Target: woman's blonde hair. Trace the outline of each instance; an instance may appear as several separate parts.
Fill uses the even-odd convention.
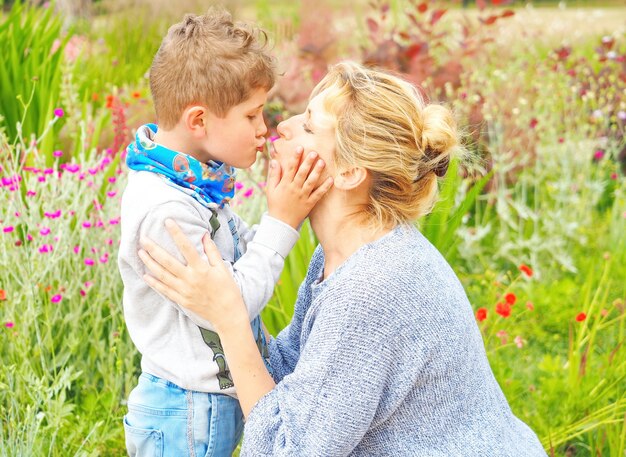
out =
[[[248,99],[254,90],[261,88],[268,90],[274,85],[275,77],[274,61],[266,50],[267,38],[263,31],[240,23],[234,23],[230,14],[223,9],[213,8],[203,15],[187,14],[181,22],[171,26],[152,62],[150,70],[150,86],[158,121],[161,127],[168,129],[175,125],[186,108],[194,103],[206,106],[216,115],[225,116],[229,109]]]
[[[324,108],[335,120],[335,163],[337,167],[361,166],[369,171],[371,177],[370,198],[366,210],[369,220],[381,228],[413,221],[431,210],[437,195],[437,177],[444,175],[453,152],[459,144],[455,121],[450,110],[440,105],[426,103],[416,87],[399,77],[383,71],[368,68],[353,62],[343,62],[333,67],[313,91],[311,97],[325,91]]]

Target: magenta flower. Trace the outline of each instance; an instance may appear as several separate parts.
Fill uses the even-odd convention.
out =
[[[109,183],[114,183],[116,182],[116,178],[114,177],[109,177],[108,180]]]
[[[80,249],[79,245],[75,245],[73,249],[73,252],[76,254],[78,254]]]
[[[55,219],[60,217],[61,215],[61,211],[60,209],[53,212],[44,212],[45,217],[52,219]]]
[[[6,328],[12,328],[14,327],[14,323],[9,321],[10,322],[5,322],[5,324],[4,324]]]
[[[49,175],[54,173],[54,169],[50,168],[46,168],[48,169],[44,169],[44,171],[43,171],[45,175]]]
[[[601,160],[604,157],[605,153],[603,150],[599,149],[600,150],[596,150],[594,154],[594,158],[597,160]]]
[[[115,225],[119,224],[120,220],[120,218],[112,218],[109,222],[110,225]]]
[[[90,175],[94,175],[98,173],[98,170],[97,169],[89,168],[88,171]]]
[[[63,151],[59,150],[55,150],[53,153],[53,156],[56,157],[61,157],[63,155]]]
[[[251,187],[247,189],[243,195],[245,198],[249,198],[253,193],[254,189],[255,188]]]
[[[101,264],[102,262],[103,264],[108,262],[109,257],[108,253],[106,253],[102,255],[99,260]]]
[[[54,303],[59,303],[62,299],[63,298],[61,294],[57,294],[51,297],[51,302]]]
[[[61,108],[56,108],[54,111],[54,116],[60,118],[64,116],[64,110]]]
[[[92,226],[91,222],[89,221],[85,221],[82,223],[82,227],[85,228],[91,228]]]
[[[618,175],[616,174],[618,173],[614,172],[610,175],[610,178],[613,180],[617,180]]]
[[[49,227],[43,227],[40,231],[40,235],[45,236],[49,234],[50,234],[51,231]]]
[[[245,185],[241,182],[236,182],[235,185],[235,189],[237,190],[241,190],[244,186]]]
[[[50,244],[43,244],[39,249],[39,253],[43,254],[45,253],[49,253],[53,251],[53,246]]]
[[[30,197],[34,196],[38,193],[36,191],[28,190],[27,192],[27,196]]]
[[[75,173],[79,171],[80,171],[80,165],[76,164],[68,164],[67,166],[66,164],[65,170],[71,173]]]
[[[84,263],[88,266],[93,266],[95,263],[93,259],[91,258],[85,258]]]
[[[115,191],[109,191],[108,193],[107,191],[107,195],[110,199],[111,198],[115,196],[117,192]]]
[[[45,182],[46,180],[45,176],[39,176],[38,178],[38,182]]]
[[[33,239],[32,235],[28,234],[27,235],[27,239],[29,242],[34,240]]]
[[[8,227],[4,227],[3,230],[4,233],[10,233],[14,231],[14,227],[12,226],[6,226]]]

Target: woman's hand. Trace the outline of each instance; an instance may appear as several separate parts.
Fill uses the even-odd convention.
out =
[[[333,181],[331,177],[322,180],[322,173],[325,167],[324,161],[314,152],[310,152],[302,159],[303,148],[299,146],[282,167],[276,159],[271,159],[267,182],[266,192],[268,204],[268,214],[273,217],[284,222],[297,229],[315,205],[332,186]]]
[[[203,246],[209,262],[201,257],[192,244],[173,220],[168,219],[165,223],[167,229],[188,265],[183,264],[151,240],[144,237],[140,240],[143,249],[138,254],[152,275],[144,274],[144,280],[153,288],[174,302],[212,323],[218,333],[234,323],[239,324],[242,319],[247,322],[248,316],[240,291],[231,274],[225,265],[217,248],[208,233],[203,237]]]

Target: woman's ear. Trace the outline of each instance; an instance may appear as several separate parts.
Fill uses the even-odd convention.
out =
[[[185,127],[193,136],[200,137],[205,136],[208,129],[209,115],[208,117],[209,112],[207,108],[199,105],[194,105],[185,109],[181,119]]]
[[[364,182],[365,182],[368,176],[368,172],[365,168],[361,167],[353,167],[346,169],[340,170],[334,178],[334,186],[342,190],[350,190],[358,187]]]

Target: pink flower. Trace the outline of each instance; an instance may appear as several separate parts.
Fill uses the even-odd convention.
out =
[[[618,176],[616,172],[614,172],[610,175],[610,179],[613,180],[617,180]]]
[[[59,150],[55,150],[53,153],[53,156],[56,157],[61,157],[63,155],[63,151]]]
[[[534,305],[531,301],[527,301],[526,304],[526,308],[531,311],[533,311],[535,309]]]
[[[76,254],[78,254],[80,250],[80,249],[79,245],[75,245],[73,249],[73,252]]]
[[[244,186],[245,185],[241,182],[236,182],[235,185],[235,189],[237,190],[241,190]]]
[[[38,182],[45,182],[46,180],[45,176],[39,176],[38,178]]]
[[[90,288],[93,284],[93,282],[89,281],[85,281],[84,284],[85,288]]]
[[[38,193],[36,191],[28,190],[27,192],[27,196],[30,197],[34,196]]]
[[[49,253],[53,251],[53,246],[50,244],[43,244],[39,249],[39,253],[45,254],[43,253]]]
[[[249,198],[253,193],[254,189],[255,188],[251,187],[247,189],[243,195],[245,198]]]
[[[64,110],[61,108],[56,108],[54,111],[54,116],[60,118],[64,116]]]
[[[79,171],[80,171],[80,165],[76,164],[68,164],[67,166],[66,164],[65,170],[71,173],[75,173]]]
[[[40,235],[45,236],[49,234],[50,234],[51,231],[49,227],[43,227],[40,231]]]
[[[6,226],[8,227],[4,227],[3,230],[4,233],[10,233],[14,231],[14,227],[12,226]]]
[[[61,211],[60,209],[53,212],[44,212],[45,217],[47,217],[51,219],[55,219],[60,217],[61,215]]]
[[[114,218],[109,221],[110,226],[111,225],[115,225],[119,224],[120,220],[119,218]]]
[[[91,228],[92,226],[91,222],[89,221],[85,221],[82,223],[82,227],[85,228]]]
[[[91,258],[85,258],[84,263],[85,265],[89,266],[93,266],[95,263],[93,259]]]
[[[109,183],[114,183],[116,182],[116,178],[114,177],[109,177],[108,180]]]
[[[514,339],[514,341],[516,345],[518,348],[522,348],[524,345],[524,340],[520,337],[522,336],[516,336]]]
[[[61,294],[57,294],[52,297],[51,298],[51,302],[54,303],[59,303],[62,299],[63,298]]]
[[[599,149],[600,150],[596,150],[594,154],[594,159],[599,161],[600,160],[604,157],[605,153],[603,150]]]
[[[102,263],[107,263],[109,258],[109,254],[107,253],[106,253],[102,255],[99,260],[101,264]]]
[[[111,198],[115,196],[117,192],[115,191],[109,191],[108,193],[107,191],[107,195],[110,199]]]
[[[14,327],[14,323],[9,321],[8,322],[4,322],[6,323],[4,324],[6,328],[12,328]]]

